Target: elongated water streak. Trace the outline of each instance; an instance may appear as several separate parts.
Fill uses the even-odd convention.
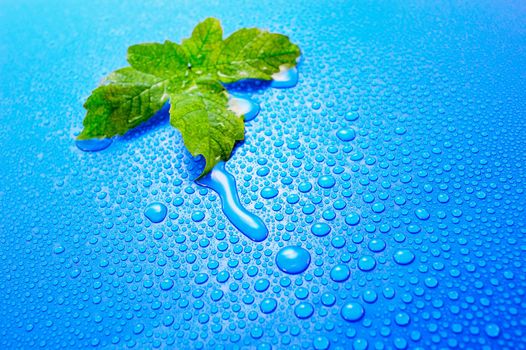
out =
[[[200,185],[207,187],[215,191],[221,199],[223,212],[235,227],[251,240],[258,242],[265,240],[268,235],[268,230],[262,219],[246,210],[242,205],[238,197],[235,179],[225,168],[225,162],[220,162],[204,177],[196,182]]]

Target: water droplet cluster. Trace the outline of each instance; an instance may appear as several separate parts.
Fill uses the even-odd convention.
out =
[[[190,3],[84,3],[81,11],[64,2],[42,6],[16,1],[4,3],[2,23],[7,32],[1,46],[8,60],[2,62],[2,107],[0,193],[0,276],[2,301],[0,308],[0,348],[40,349],[114,348],[157,349],[521,349],[526,347],[526,247],[525,182],[526,116],[524,73],[524,11],[516,4],[443,4],[409,1],[386,4],[323,2],[268,4],[248,0],[241,11],[238,3],[225,1],[203,8]],[[226,32],[255,25],[291,36],[304,53],[298,71],[280,73],[274,82],[247,82],[229,87],[236,96],[259,104],[259,114],[246,123],[246,137],[223,169],[235,179],[238,201],[227,202],[222,188],[194,182],[203,164],[188,154],[177,131],[169,125],[166,108],[140,128],[107,144],[73,144],[83,116],[82,101],[106,73],[122,66],[123,51],[131,43],[185,38],[198,20],[210,16],[210,10],[224,22]],[[236,209],[255,216],[256,226],[236,227]]]

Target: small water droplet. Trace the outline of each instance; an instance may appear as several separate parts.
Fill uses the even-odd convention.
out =
[[[328,338],[324,336],[319,336],[315,338],[313,342],[313,346],[315,350],[326,350],[330,348],[330,342]]]
[[[398,325],[403,326],[405,326],[409,324],[411,319],[410,320],[410,316],[407,313],[403,312],[401,312],[395,315],[395,321]]]
[[[59,244],[54,247],[53,252],[56,254],[60,254],[64,252],[65,250],[65,248],[61,245]]]

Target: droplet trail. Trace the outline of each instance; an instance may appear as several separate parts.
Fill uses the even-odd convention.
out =
[[[225,168],[225,162],[220,162],[207,175],[196,181],[199,185],[210,188],[218,194],[221,200],[223,212],[233,225],[242,233],[250,239],[257,242],[265,240],[268,235],[268,230],[262,219],[246,210],[242,205],[238,197],[235,179]]]

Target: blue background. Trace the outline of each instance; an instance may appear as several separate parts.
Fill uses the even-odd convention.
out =
[[[0,1],[0,348],[166,348],[413,349],[526,349],[525,175],[526,125],[526,7],[522,1],[272,1],[161,1]],[[124,65],[127,46],[146,41],[180,40],[188,36],[197,22],[211,15],[220,19],[227,34],[242,27],[259,27],[286,34],[303,49],[299,84],[292,89],[263,89],[252,93],[262,112],[246,125],[246,141],[237,147],[226,168],[236,177],[239,195],[245,206],[265,221],[270,236],[259,244],[246,239],[224,218],[217,194],[193,183],[192,177],[201,163],[191,158],[184,148],[179,133],[169,126],[166,111],[97,154],[77,150],[73,137],[81,128],[84,111],[81,105],[106,74]],[[287,245],[300,245],[310,252],[312,261],[305,273],[292,276],[279,271],[274,261],[277,250]],[[161,224],[152,224],[143,216],[144,207],[157,200],[168,205],[168,216]],[[350,301],[364,307],[364,317],[352,323],[343,319],[339,310]],[[349,267],[350,279],[334,283],[329,273],[337,263]],[[402,266],[392,257],[402,249],[416,256],[413,262]],[[311,234],[311,225],[326,222],[332,231],[322,238]],[[356,139],[344,143],[335,135],[342,127],[355,129]],[[277,300],[276,311],[264,314],[259,306],[264,297]],[[330,174],[337,183],[328,189],[318,185],[319,177]],[[299,303],[315,310],[308,319],[297,318]],[[279,194],[270,200],[260,196],[263,187],[273,187]],[[253,288],[260,279],[269,281],[269,289],[260,293]],[[168,291],[159,287],[166,279],[175,283]],[[313,189],[303,193],[298,186],[309,181]],[[202,221],[191,219],[197,211],[205,215]]]

